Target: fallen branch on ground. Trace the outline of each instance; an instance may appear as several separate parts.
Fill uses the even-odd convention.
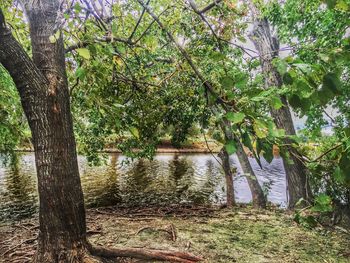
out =
[[[202,258],[186,253],[179,252],[173,251],[157,250],[151,249],[129,248],[106,248],[98,246],[91,246],[90,251],[92,255],[107,258],[127,257],[148,260],[154,260],[175,262],[190,263],[198,262],[202,260]]]
[[[136,235],[137,235],[146,230],[161,231],[165,232],[170,235],[171,240],[174,242],[176,241],[177,237],[176,229],[174,225],[172,223],[164,228],[156,228],[148,226],[142,228],[138,230],[135,234]]]

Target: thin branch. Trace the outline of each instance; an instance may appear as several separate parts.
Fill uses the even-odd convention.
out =
[[[201,19],[209,28],[216,40],[217,41],[219,50],[222,50],[220,38],[218,36],[211,25],[205,17],[203,13],[199,10],[198,10],[197,6],[193,0],[188,0],[189,3],[195,13],[198,14]]]
[[[149,24],[145,30],[140,36],[138,39],[133,42],[135,44],[139,42],[146,34],[148,31],[156,21],[153,19],[151,23]],[[161,16],[166,12],[172,7],[174,6],[169,6],[169,7],[162,11],[158,16],[158,18]]]
[[[328,154],[334,150],[342,146],[341,142],[340,144],[338,144],[333,147],[329,149],[325,152],[323,153],[319,156],[313,160],[307,162],[316,162],[321,159]]]
[[[197,76],[202,82],[203,86],[213,95],[216,97],[217,102],[223,105],[227,105],[227,102],[217,95],[214,89],[209,81],[204,78],[204,77],[199,70],[195,65],[192,59],[186,51],[178,42],[171,33],[170,33],[159,19],[147,5],[141,0],[137,0],[141,6],[143,6],[149,14],[157,23],[162,30],[166,33],[169,38],[175,45],[192,69]]]
[[[83,9],[87,10],[86,11],[91,13],[95,18],[103,29],[103,30],[108,31],[108,30],[105,24],[102,20],[94,11],[97,11],[93,9],[90,4],[87,0],[82,0],[85,4],[88,7]],[[94,3],[94,1],[91,2]]]
[[[76,49],[86,47],[91,44],[102,43],[109,43],[113,41],[114,42],[119,42],[131,45],[134,44],[128,41],[130,40],[127,39],[115,37],[112,38],[111,36],[104,36],[106,37],[96,39],[91,41],[86,41],[77,43],[70,46],[65,49],[65,52],[68,53]]]
[[[205,133],[203,129],[202,128],[202,132],[206,145],[206,146],[212,156],[221,167],[223,167],[223,164],[217,159],[212,150],[213,149],[210,149]]]
[[[143,8],[142,12],[132,32],[128,39],[131,42],[134,35],[143,17],[146,10],[144,9],[146,8]],[[148,0],[146,4],[147,5],[149,4],[150,0]]]
[[[223,1],[221,0],[215,0],[214,2],[205,7],[199,11],[202,15],[203,14],[210,10],[216,6]]]
[[[335,123],[335,122],[334,118],[333,118],[328,114],[326,110],[323,110],[323,113],[330,119],[333,124]]]
[[[66,48],[65,52],[68,53],[74,50],[79,48],[83,48],[91,44],[101,43],[104,42],[108,43],[113,41],[114,42],[119,42],[127,44],[131,46],[137,46],[137,44],[146,34],[151,27],[156,21],[154,19],[147,27],[143,33],[134,41],[131,40],[130,37],[128,39],[124,38],[121,38],[113,36],[113,38],[110,36],[106,36],[102,38],[98,38],[94,40],[81,42],[74,44]],[[160,13],[159,17],[169,10],[171,6]]]

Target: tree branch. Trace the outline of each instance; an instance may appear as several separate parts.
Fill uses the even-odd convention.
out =
[[[34,91],[37,93],[46,91],[44,88],[47,83],[48,84],[47,80],[28,55],[23,48],[13,36],[10,30],[6,25],[5,19],[1,7],[0,9],[0,63],[4,66],[11,76],[15,83],[17,88],[22,96],[24,92],[25,93],[33,93]]]
[[[141,0],[137,0],[141,6],[143,6],[145,9],[149,14],[157,23],[162,30],[166,33],[169,38],[175,45],[192,69],[196,75],[201,81],[203,85],[210,93],[216,97],[217,102],[223,105],[227,105],[227,102],[217,95],[213,87],[210,82],[206,80],[199,70],[195,65],[192,59],[188,53],[186,51],[177,41],[171,33],[170,33],[159,19],[146,4]]]
[[[128,39],[131,42],[134,35],[143,17],[146,10],[144,9],[146,8],[143,8],[142,12],[132,32]],[[149,4],[150,0],[148,0],[146,4],[147,5]]]
[[[65,49],[65,53],[68,53],[76,49],[86,47],[91,44],[102,43],[109,43],[113,41],[114,42],[119,42],[131,45],[133,45],[134,44],[127,39],[115,37],[107,36],[103,37],[105,38],[98,38],[92,41],[81,42],[74,44],[70,46]]]
[[[214,2],[205,7],[199,11],[202,15],[203,14],[210,10],[216,6],[223,1],[221,0],[215,0]]]
[[[211,25],[205,17],[203,13],[199,10],[198,9],[194,1],[192,0],[188,0],[189,3],[195,13],[198,14],[201,19],[209,28],[212,33],[212,34],[216,40],[217,41],[219,50],[221,51],[222,49],[220,40],[221,40],[216,33]]]

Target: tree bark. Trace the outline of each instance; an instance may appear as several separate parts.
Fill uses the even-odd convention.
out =
[[[249,161],[248,157],[244,150],[243,146],[240,141],[237,140],[237,151],[236,153],[237,155],[243,171],[247,180],[248,184],[252,194],[253,206],[256,208],[266,208],[267,202],[266,197],[262,189],[261,185],[260,185],[256,176]]]
[[[231,208],[236,205],[235,204],[234,188],[233,183],[233,175],[229,159],[229,155],[225,148],[224,146],[220,151],[219,156],[222,162],[222,167],[224,171],[226,183],[226,196],[227,202],[226,200],[227,208]]]
[[[264,76],[265,88],[273,87],[280,87],[284,84],[280,75],[272,64],[273,60],[279,56],[279,46],[278,39],[272,36],[268,20],[265,18],[259,18],[255,9],[254,22],[254,27],[249,37],[255,45],[260,57],[262,71]],[[306,169],[297,150],[292,145],[292,140],[287,138],[283,140],[289,154],[290,162],[284,157],[284,166],[287,178],[289,197],[289,208],[294,208],[295,204],[302,198],[308,201],[311,197],[311,191],[307,180]],[[287,135],[296,135],[291,114],[286,97],[281,95],[281,99],[283,106],[278,110],[271,108],[270,112],[278,129],[284,129]]]
[[[248,183],[252,196],[252,203],[255,208],[266,208],[266,198],[255,174],[252,168],[247,155],[244,151],[243,147],[239,139],[232,133],[230,129],[230,125],[229,121],[224,121],[221,123],[221,127],[225,135],[225,140],[227,141],[231,140],[235,142],[237,149],[236,153],[237,155],[243,171]]]
[[[36,258],[36,262],[71,262],[73,257],[79,258],[82,254],[76,251],[84,248],[86,244],[86,230],[84,201],[80,180],[77,159],[76,148],[69,102],[68,86],[65,68],[63,41],[61,35],[55,43],[50,43],[49,37],[54,34],[59,5],[59,1],[43,1],[32,6],[26,2],[25,7],[29,22],[33,56],[33,62],[27,55],[22,48],[12,36],[10,31],[5,27],[1,27],[1,42],[0,61],[9,72],[17,86],[21,99],[22,105],[32,132],[32,141],[35,153],[39,198],[39,218],[40,228],[38,240],[38,248]]]

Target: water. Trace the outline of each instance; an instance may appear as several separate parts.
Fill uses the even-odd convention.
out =
[[[128,163],[126,157],[120,154],[109,154],[107,164],[97,167],[90,167],[85,158],[79,155],[79,166],[86,205],[90,207],[108,206],[112,205],[127,206],[165,205],[170,204],[187,203],[196,204],[225,203],[225,182],[222,169],[213,156],[209,154],[157,154],[153,160],[138,160]],[[0,166],[0,220],[25,218],[37,212],[38,197],[36,187],[36,177],[34,153],[24,153],[20,155],[18,169],[14,170],[9,167]],[[270,164],[263,160],[261,169],[254,159],[250,159],[260,182],[268,193],[268,201],[283,207],[286,205],[286,183],[282,160],[276,157]],[[234,181],[236,201],[242,203],[251,202],[251,194],[236,155],[232,155],[231,159],[232,165],[237,165],[238,173]]]

